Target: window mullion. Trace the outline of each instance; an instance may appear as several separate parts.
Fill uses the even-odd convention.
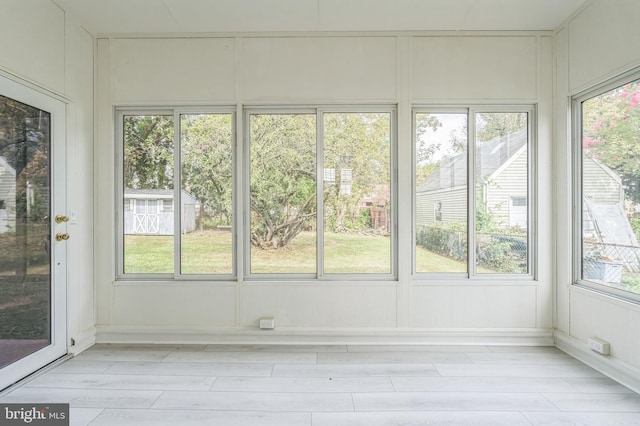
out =
[[[174,276],[178,277],[182,275],[181,262],[182,257],[181,254],[181,215],[182,207],[181,196],[182,180],[181,153],[181,116],[179,112],[174,111],[174,132],[173,136],[174,150],[174,180],[173,203],[174,227]]]
[[[467,247],[468,277],[473,278],[476,274],[476,182],[476,169],[475,165],[476,151],[476,111],[469,109],[468,114],[467,155],[467,202],[468,210],[467,219],[468,223],[467,228],[467,238],[468,242]]]
[[[318,109],[316,119],[316,208],[317,212],[316,227],[316,273],[318,278],[324,277],[324,139],[324,124],[323,111]]]

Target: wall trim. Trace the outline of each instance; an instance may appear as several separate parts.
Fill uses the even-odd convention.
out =
[[[92,327],[75,335],[71,336],[68,349],[68,353],[71,354],[76,355],[84,351],[92,346],[96,343],[97,333],[97,327]]]
[[[636,392],[640,394],[640,369],[634,367],[612,356],[603,356],[589,349],[586,343],[575,338],[560,331],[555,331],[554,338],[556,347],[589,366]]]
[[[0,76],[4,77],[18,84],[55,99],[65,104],[69,104],[72,102],[70,98],[59,92],[49,88],[33,80],[29,79],[1,66],[0,67]]]
[[[196,328],[111,326],[106,325],[97,327],[96,343],[181,344],[301,344],[390,344],[466,345],[541,346],[554,346],[552,331],[547,329],[438,329],[434,330],[416,329],[344,329],[278,328],[274,330],[260,330],[254,327],[240,328]]]

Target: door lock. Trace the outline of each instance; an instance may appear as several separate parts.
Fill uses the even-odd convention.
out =
[[[56,241],[65,241],[69,239],[69,234],[65,233],[57,233],[55,236]]]
[[[59,224],[64,222],[68,222],[69,221],[69,217],[64,215],[56,215],[55,218],[55,222]]]

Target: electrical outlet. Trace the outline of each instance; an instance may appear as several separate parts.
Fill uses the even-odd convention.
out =
[[[273,317],[261,317],[259,321],[259,325],[260,329],[274,329],[275,327],[275,318]]]
[[[588,344],[590,349],[594,351],[603,355],[609,355],[610,351],[610,347],[609,343],[602,340],[596,337],[592,337],[588,339]]]

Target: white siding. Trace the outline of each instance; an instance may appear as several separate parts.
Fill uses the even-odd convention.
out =
[[[466,223],[467,219],[467,187],[456,187],[448,189],[429,192],[425,192],[416,194],[416,227],[434,225],[434,208],[436,203],[441,202],[442,223],[453,222],[461,222]]]
[[[511,197],[527,197],[527,154],[526,149],[521,151],[513,157],[505,168],[499,173],[492,178],[488,186],[487,195],[487,206],[491,212],[495,215],[495,218],[502,226],[509,227],[509,213]]]
[[[0,165],[0,200],[4,200],[4,208],[0,210],[0,233],[10,231],[15,226],[15,174],[10,172],[1,162]]]
[[[592,160],[586,158],[583,162],[583,194],[597,204],[618,204],[623,205],[624,199],[623,189],[620,181],[612,176],[613,172],[605,170],[600,164]]]

